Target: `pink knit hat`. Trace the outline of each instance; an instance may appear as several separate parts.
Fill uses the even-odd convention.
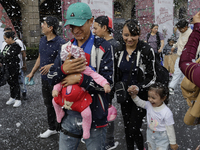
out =
[[[108,114],[107,118],[108,122],[114,121],[116,119],[117,115],[117,109],[112,105],[108,110]]]
[[[78,58],[83,57],[85,58],[85,53],[82,48],[79,47],[72,44],[68,44],[65,49],[62,49],[60,54],[61,56],[61,60],[65,61],[65,60],[68,56],[70,52],[74,58]]]

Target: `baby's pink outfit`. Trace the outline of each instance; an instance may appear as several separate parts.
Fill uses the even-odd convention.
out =
[[[84,139],[88,139],[90,136],[90,131],[92,119],[90,107],[89,106],[81,112],[82,120],[83,136]],[[105,84],[109,84],[105,78],[91,69],[89,66],[86,66],[86,68],[82,73],[86,75],[91,76],[97,84],[101,85],[103,88]],[[53,98],[53,103],[57,118],[58,123],[60,123],[65,114],[64,109],[63,111],[62,106],[58,105]],[[62,90],[62,85],[59,83],[55,85],[53,90],[55,90],[59,92]],[[67,86],[67,91],[66,91],[68,94],[71,93],[72,85],[68,85],[70,86]],[[72,101],[71,99],[70,101]],[[85,89],[84,90],[85,92]]]

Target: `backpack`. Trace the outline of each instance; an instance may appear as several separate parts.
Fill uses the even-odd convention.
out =
[[[156,76],[156,82],[159,82],[163,84],[168,87],[169,81],[169,71],[163,66],[161,64],[156,58],[155,61],[155,69],[157,78]]]
[[[163,84],[168,87],[169,81],[169,72],[165,67],[161,65],[160,61],[157,59],[155,59],[155,66],[156,78],[156,82],[159,82]],[[139,49],[141,49],[141,45],[142,44],[139,45],[140,47]]]

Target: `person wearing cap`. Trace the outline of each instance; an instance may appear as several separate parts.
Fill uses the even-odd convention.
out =
[[[105,146],[106,132],[108,109],[109,94],[104,92],[103,88],[98,85],[91,77],[80,73],[85,70],[87,64],[98,73],[104,77],[109,83],[112,88],[113,82],[113,72],[114,68],[113,61],[113,55],[110,44],[106,40],[93,35],[90,29],[93,23],[93,19],[90,7],[85,3],[78,2],[70,5],[67,10],[65,26],[69,25],[74,38],[66,44],[62,45],[62,50],[70,43],[79,47],[83,48],[84,52],[85,52],[86,60],[82,58],[71,59],[70,53],[67,59],[63,62],[58,55],[56,59],[50,69],[48,76],[49,82],[54,85],[62,81],[62,84],[65,86],[76,84],[82,87],[89,92],[92,98],[92,104],[91,102],[90,107],[92,114],[92,122],[90,132],[90,138],[85,140],[87,150],[104,150]],[[66,150],[77,149],[78,146],[81,140],[82,134],[83,133],[81,124],[82,120],[81,114],[78,112],[70,110],[65,110],[65,115],[61,122],[61,129],[59,143],[59,150]]]
[[[66,43],[66,41],[57,35],[57,29],[59,25],[57,18],[51,16],[47,16],[49,17],[46,17],[41,27],[42,27],[42,31],[44,35],[40,40],[39,49],[39,55],[36,61],[34,66],[31,71],[26,77],[28,77],[30,81],[33,76],[34,76],[35,72],[39,69],[41,75],[42,87],[42,93],[44,101],[44,103],[47,109],[48,129],[44,133],[40,134],[41,139],[42,138],[48,138],[49,136],[57,133],[56,128],[56,123],[57,125],[56,119],[56,115],[53,107],[52,100],[52,94],[53,86],[51,86],[48,82],[47,78],[47,74],[49,71],[49,69],[53,64],[56,57],[60,52],[61,46],[62,45]]]
[[[114,39],[114,37],[110,34],[113,33],[112,19],[110,17],[106,16],[100,16],[95,19],[93,27],[93,32],[95,35],[105,39],[107,41],[111,44],[114,55],[115,54],[119,47],[119,43]],[[108,123],[106,139],[106,148],[107,150],[116,148],[119,143],[117,140],[115,143],[114,138],[114,121],[112,121]],[[112,106],[112,100],[114,96],[114,94],[110,94],[111,96],[109,103],[109,108],[115,106]]]

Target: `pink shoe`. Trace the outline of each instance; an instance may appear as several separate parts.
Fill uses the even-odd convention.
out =
[[[117,116],[117,109],[112,105],[108,110],[108,114],[107,118],[108,122],[114,121]]]

